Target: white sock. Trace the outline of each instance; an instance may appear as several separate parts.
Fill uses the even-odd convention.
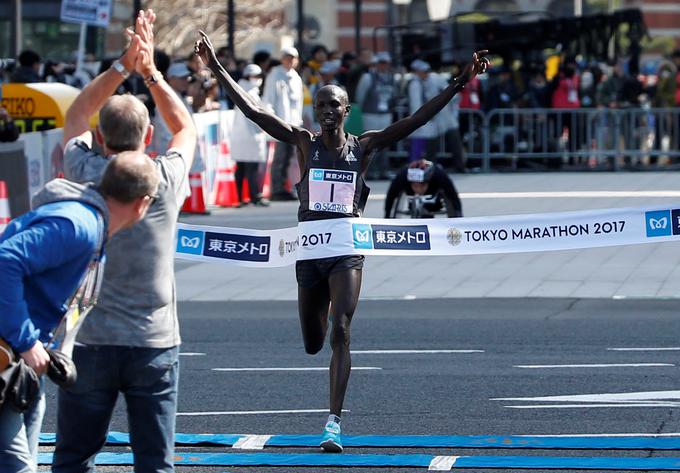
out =
[[[333,414],[329,415],[327,422],[336,422],[339,426],[341,422],[341,418]]]

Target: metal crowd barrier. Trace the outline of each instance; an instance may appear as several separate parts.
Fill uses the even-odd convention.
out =
[[[459,120],[461,136],[468,161],[477,161],[482,172],[498,167],[515,169],[519,166],[542,169],[573,167],[584,169],[599,169],[616,170],[624,168],[663,167],[680,163],[680,108],[660,109],[651,108],[599,109],[528,109],[517,108],[513,109],[498,109],[485,113],[474,110],[460,110]],[[408,157],[408,139],[394,146],[389,157],[400,159]],[[435,157],[441,161],[452,156],[443,137],[439,141]]]

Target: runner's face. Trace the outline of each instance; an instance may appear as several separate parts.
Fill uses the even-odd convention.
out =
[[[428,183],[423,183],[411,182],[410,184],[413,191],[415,195],[424,195],[426,192],[428,187]]]
[[[340,127],[343,122],[348,110],[347,99],[342,90],[336,87],[323,87],[317,94],[315,104],[315,114],[318,122],[323,130],[328,131],[334,131]]]

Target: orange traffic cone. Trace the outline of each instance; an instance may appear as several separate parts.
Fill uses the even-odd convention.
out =
[[[216,177],[216,182],[215,205],[223,207],[233,207],[238,206],[239,202],[234,174],[234,165],[224,164],[217,170]]]
[[[250,203],[251,199],[250,200],[250,195],[249,184],[247,179],[243,179],[242,189],[241,192],[240,201],[243,203]],[[238,190],[238,185],[237,188]]]
[[[263,182],[262,193],[262,197],[266,199],[271,199],[271,169],[275,148],[275,142],[268,142],[268,151],[267,160],[265,168],[265,172]]]
[[[191,195],[186,199],[181,212],[199,214],[209,214],[206,208],[205,204],[202,179],[200,173],[191,173],[189,176]]]
[[[11,218],[10,213],[8,196],[7,187],[5,181],[0,181],[0,236],[4,231]]]

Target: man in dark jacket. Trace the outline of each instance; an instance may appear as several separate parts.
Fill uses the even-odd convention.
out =
[[[16,68],[11,75],[10,82],[23,83],[32,83],[41,82],[42,80],[40,76],[41,58],[35,51],[29,50],[23,50],[20,54],[18,58],[19,67]]]
[[[0,237],[0,337],[5,340],[27,365],[39,375],[45,374],[49,360],[44,344],[50,341],[53,332],[66,312],[86,272],[92,281],[98,277],[96,272],[103,262],[103,245],[106,239],[120,230],[131,227],[144,216],[158,189],[159,175],[151,159],[141,153],[123,153],[111,162],[98,188],[74,183],[61,179],[50,181],[34,199],[34,209],[12,221]],[[24,413],[15,412],[6,401],[0,408],[0,471],[23,473],[36,471],[38,440],[45,407],[44,393],[40,394]]]

